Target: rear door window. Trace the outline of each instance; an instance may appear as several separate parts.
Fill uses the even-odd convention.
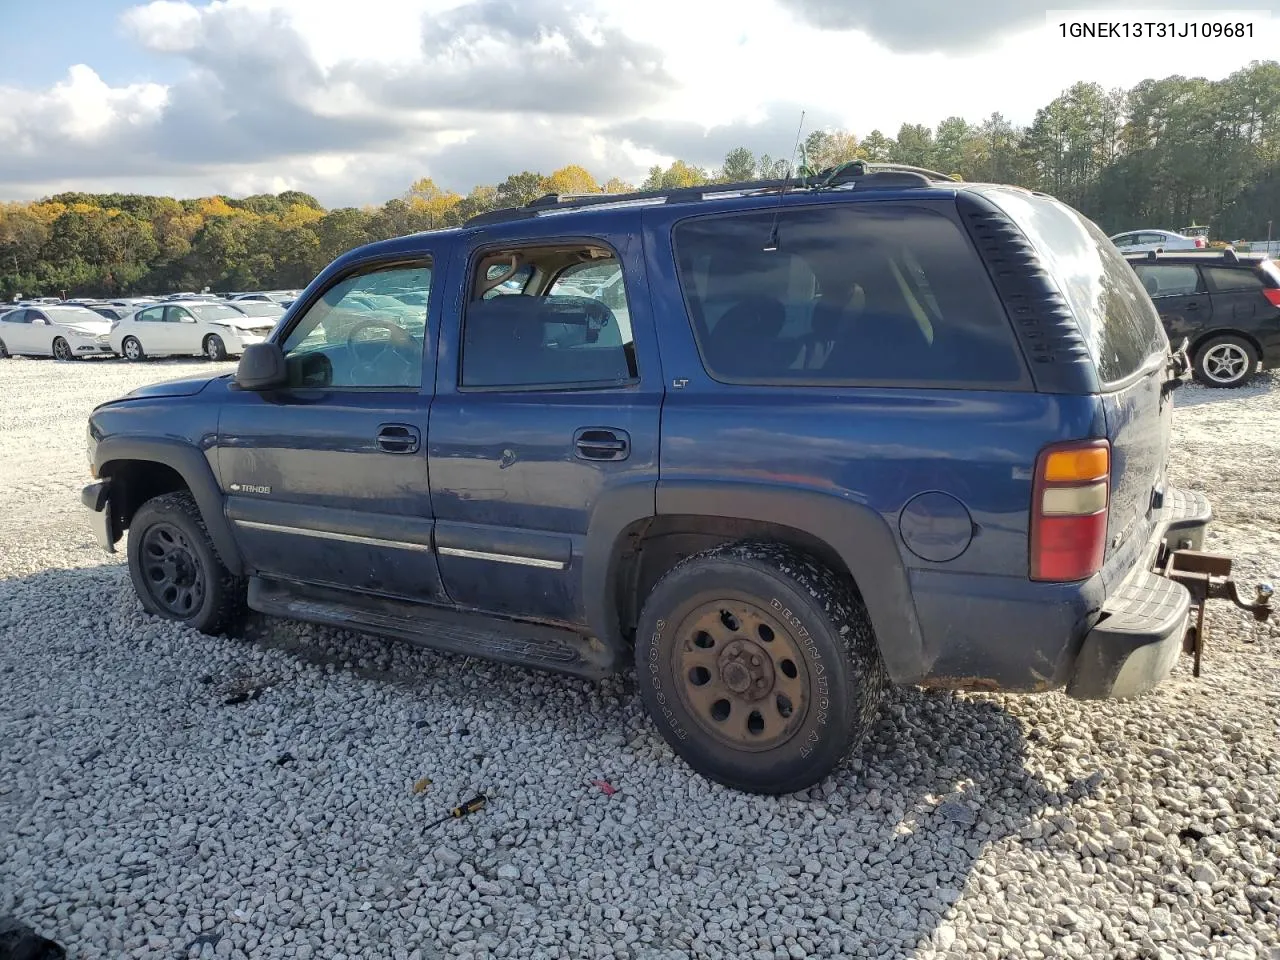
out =
[[[1167,339],[1154,304],[1136,273],[1100,228],[1068,206],[1050,198],[1001,189],[985,195],[1004,210],[1027,237],[1068,302],[1097,367],[1099,379],[1110,388],[1139,372],[1152,357],[1167,351]]]
[[[712,378],[729,383],[879,384],[905,386],[1010,388],[1027,384],[1025,367],[1005,312],[974,249],[960,227],[937,210],[901,203],[845,203],[728,213],[688,219],[675,225],[674,241],[681,286],[703,364]]]

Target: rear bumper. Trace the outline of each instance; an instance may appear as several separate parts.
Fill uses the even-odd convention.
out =
[[[1166,493],[1162,513],[1140,561],[1105,601],[1099,619],[1084,638],[1065,692],[1075,699],[1114,699],[1136,697],[1152,691],[1168,676],[1181,651],[1191,609],[1191,596],[1184,586],[1153,571],[1169,551],[1180,549],[1200,550],[1212,512],[1207,499],[1198,493],[1170,488]]]

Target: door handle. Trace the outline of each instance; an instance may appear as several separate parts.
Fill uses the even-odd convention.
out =
[[[1192,301],[1186,305],[1186,310],[1198,310],[1200,307],[1198,302]]]
[[[591,427],[578,429],[574,435],[575,455],[580,459],[602,461],[617,461],[627,459],[630,451],[630,439],[626,431],[610,428]]]
[[[375,440],[375,444],[379,450],[389,453],[402,454],[410,454],[415,453],[420,449],[421,437],[420,431],[414,426],[402,424],[384,424],[379,427]]]

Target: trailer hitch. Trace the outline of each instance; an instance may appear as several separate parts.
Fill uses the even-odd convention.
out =
[[[1230,578],[1233,561],[1230,557],[1187,549],[1172,551],[1165,562],[1163,575],[1185,586],[1191,595],[1192,603],[1196,610],[1195,624],[1189,626],[1183,644],[1183,652],[1194,655],[1193,676],[1199,677],[1203,650],[1205,643],[1204,612],[1206,600],[1217,599],[1229,600],[1241,609],[1251,613],[1257,622],[1267,621],[1272,611],[1271,602],[1273,587],[1268,582],[1255,585],[1254,603],[1246,603],[1240,597],[1235,581]]]

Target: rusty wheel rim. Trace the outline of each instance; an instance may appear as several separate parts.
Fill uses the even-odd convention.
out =
[[[682,621],[675,632],[674,679],[683,704],[698,726],[715,740],[737,750],[758,751],[770,750],[790,740],[802,726],[809,706],[809,673],[803,652],[791,629],[766,609],[744,600],[715,600],[696,607]]]

